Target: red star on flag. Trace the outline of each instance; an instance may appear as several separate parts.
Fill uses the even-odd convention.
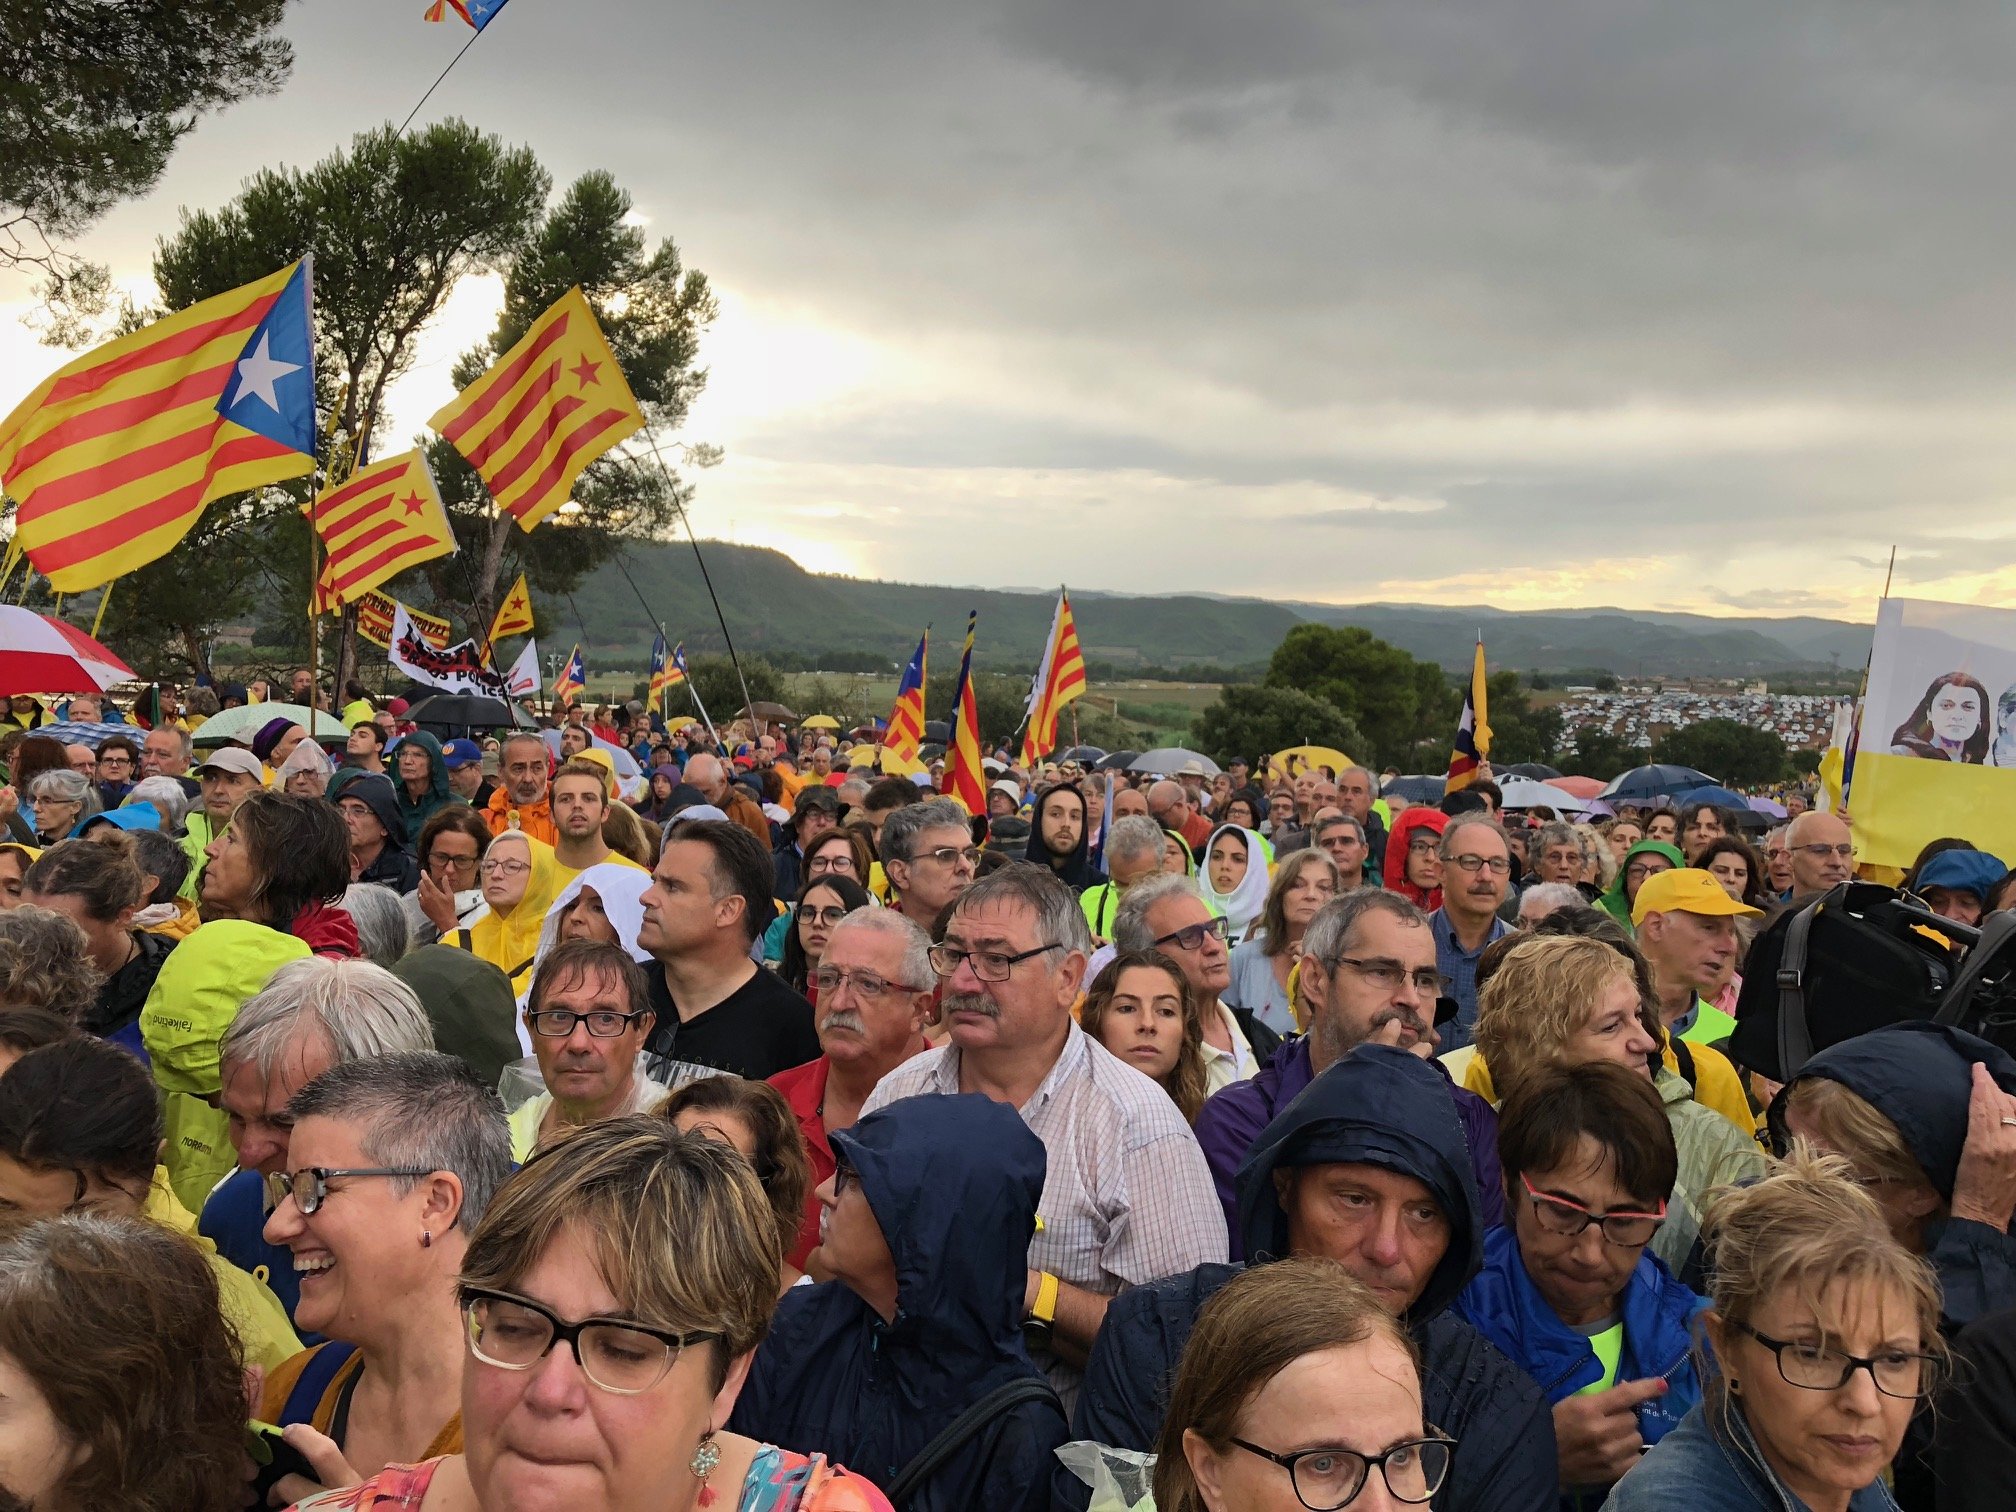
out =
[[[591,361],[585,356],[569,369],[577,376],[583,388],[593,384],[599,384],[598,372],[602,363]]]
[[[408,516],[418,516],[422,513],[424,506],[424,500],[417,494],[410,494],[400,501]]]

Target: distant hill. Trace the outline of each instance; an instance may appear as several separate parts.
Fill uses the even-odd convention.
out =
[[[1465,667],[1480,627],[1494,665],[1527,670],[1605,669],[1621,675],[1737,676],[1858,666],[1868,654],[1870,627],[1817,618],[1724,618],[1603,608],[1512,612],[1483,607],[1275,602],[1210,594],[1130,595],[1073,587],[1073,604],[1088,659],[1168,668],[1195,661],[1232,667],[1263,662],[1292,625],[1305,620],[1361,627],[1414,655],[1456,670]],[[995,590],[875,581],[807,572],[782,551],[711,541],[702,548],[739,650],[752,653],[868,652],[899,666],[927,622],[934,627],[934,664],[941,671],[956,651],[969,608],[981,613],[976,662],[992,669],[1026,669],[1042,653],[1055,591]],[[724,649],[693,553],[685,545],[655,544],[632,549],[627,564],[640,589],[689,653]],[[600,569],[575,594],[590,659],[644,665],[655,628],[614,566]],[[576,632],[575,609],[565,600],[540,600],[542,630],[550,639],[572,641]]]

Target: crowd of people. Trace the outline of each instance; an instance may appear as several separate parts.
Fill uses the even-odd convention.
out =
[[[1966,1512],[2006,1503],[2016,1430],[2016,1059],[1952,1026],[1904,1022],[1828,1045],[1780,1086],[1732,1051],[1746,954],[1759,928],[1856,874],[1853,829],[1803,802],[1753,845],[1743,816],[1704,804],[1629,807],[1593,826],[1547,810],[1507,812],[1488,774],[1434,805],[1408,804],[1371,772],[1247,760],[1147,774],[991,758],[984,814],[941,794],[939,763],[880,773],[869,741],[782,725],[674,726],[639,706],[570,709],[534,728],[439,737],[355,684],[330,699],[301,671],[285,694],[342,733],[257,715],[276,684],[8,702],[0,750],[0,1507],[531,1512],[531,1508],[1276,1512],[1430,1504],[1447,1511]],[[1929,849],[1906,883],[1940,918],[1971,926],[2016,899],[2005,864],[1956,836]],[[234,739],[191,739],[206,714],[244,707]]]

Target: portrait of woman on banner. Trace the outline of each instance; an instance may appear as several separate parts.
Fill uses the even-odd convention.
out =
[[[1993,742],[1987,765],[2008,768],[2016,767],[2016,684],[2012,684],[2002,692],[1996,706]]]
[[[1983,684],[1967,674],[1957,671],[1944,674],[1933,681],[1909,718],[1893,732],[1891,754],[1984,765],[1990,746],[1989,697]]]

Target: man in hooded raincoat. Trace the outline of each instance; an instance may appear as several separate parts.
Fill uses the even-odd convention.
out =
[[[1329,1067],[1263,1131],[1238,1175],[1239,1217],[1246,1254],[1253,1263],[1297,1254],[1323,1254],[1340,1261],[1400,1313],[1421,1355],[1423,1403],[1427,1419],[1458,1442],[1448,1480],[1435,1501],[1440,1512],[1553,1512],[1559,1495],[1551,1409],[1536,1384],[1449,1307],[1480,1268],[1485,1227],[1464,1132],[1441,1073],[1406,1050],[1369,1042]],[[1124,1292],[1112,1303],[1088,1365],[1072,1424],[1072,1437],[1148,1452],[1155,1448],[1174,1375],[1199,1310],[1242,1267],[1208,1264],[1194,1271]],[[1375,1220],[1307,1222],[1297,1192],[1338,1182],[1364,1184],[1387,1214]],[[1410,1246],[1392,1232],[1420,1202],[1423,1189],[1440,1217]],[[1052,1480],[1060,1505],[1086,1506],[1088,1492],[1062,1470]]]
[[[1028,1250],[1046,1170],[1046,1148],[1012,1108],[977,1094],[902,1099],[831,1136],[840,1170],[856,1182],[886,1245],[887,1268],[863,1281],[852,1235],[840,1236],[834,1179],[821,1190],[838,1281],[787,1291],[730,1420],[729,1430],[789,1448],[819,1449],[885,1487],[965,1410],[1010,1382],[1029,1382],[1030,1396],[989,1417],[904,1503],[905,1512],[1038,1512],[1047,1507],[1054,1449],[1067,1439],[1064,1411],[1025,1349],[1021,1330]]]

